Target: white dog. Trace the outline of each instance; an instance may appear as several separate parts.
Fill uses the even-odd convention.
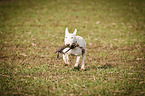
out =
[[[86,43],[84,39],[80,36],[76,36],[77,29],[75,29],[74,33],[70,33],[68,32],[68,28],[66,28],[65,33],[65,37],[64,42],[65,40],[65,45],[68,45],[69,43],[70,47],[73,43],[78,43],[76,44],[80,47],[74,47],[76,48],[72,49],[67,52],[67,50],[70,48],[66,48],[62,51],[66,54],[63,54],[63,59],[66,65],[67,65],[71,64],[69,62],[69,57],[67,57],[71,54],[78,56],[77,57],[76,64],[75,62],[74,68],[78,68],[78,65],[80,60],[81,54],[82,56],[82,61],[81,70],[85,70],[85,64],[86,50]],[[84,50],[82,50],[83,47]],[[68,53],[65,53],[66,52]]]

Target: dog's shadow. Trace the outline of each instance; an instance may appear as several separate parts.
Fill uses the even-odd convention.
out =
[[[95,65],[97,66],[93,65],[94,66],[88,66],[85,71],[88,71],[94,69],[92,70],[105,69],[110,69],[116,67],[114,65],[106,63],[107,64],[104,64],[99,66]],[[78,68],[78,70],[79,70],[79,69]]]
[[[115,62],[108,62],[104,64],[99,64],[99,63],[95,65],[93,64],[94,65],[90,65],[86,66],[86,69],[84,70],[83,71],[88,71],[94,69],[92,70],[104,69],[108,69],[113,68],[117,65],[116,64]],[[73,64],[75,62],[76,58],[77,57],[71,56],[69,57],[71,58],[70,63]],[[81,69],[81,64],[79,64],[77,68],[73,68],[74,71],[82,71]],[[99,66],[98,67],[98,65],[99,65]]]
[[[113,65],[109,64],[105,64],[96,68],[99,69],[109,69],[115,67]]]
[[[75,66],[73,70],[76,71],[80,71],[81,67],[79,66],[76,68]]]
[[[78,65],[77,69],[75,66],[73,70],[76,71],[87,71],[87,69],[82,70],[80,65]]]

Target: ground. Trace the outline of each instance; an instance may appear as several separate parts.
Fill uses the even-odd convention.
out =
[[[145,95],[145,32],[145,0],[73,0],[0,0],[0,83],[0,95],[48,95],[52,96],[57,95],[93,95],[100,96],[125,95],[129,96],[138,95]],[[71,56],[71,66],[65,66],[61,55],[59,60],[56,57],[55,51],[64,44],[64,31],[67,26],[72,33],[76,27],[78,30],[77,35],[81,36],[85,39],[87,44],[86,69],[84,72],[73,68],[75,63],[76,57]]]

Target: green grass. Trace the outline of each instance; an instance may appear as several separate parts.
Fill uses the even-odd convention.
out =
[[[90,95],[101,96],[124,95],[131,96],[136,95],[141,96],[145,95],[145,32],[145,6],[144,8],[145,2],[142,0],[86,0],[38,0],[1,0],[0,3],[0,95],[48,95],[52,96],[57,95],[81,95],[85,96]],[[56,54],[54,53],[58,48],[64,44],[64,31],[67,26],[72,33],[76,27],[78,30],[77,34],[81,36],[86,40],[87,44],[86,71],[81,71],[73,69],[76,57],[71,57],[71,67],[65,66],[61,55],[60,59],[56,59]]]

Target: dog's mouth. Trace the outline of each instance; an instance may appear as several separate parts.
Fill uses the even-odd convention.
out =
[[[70,44],[65,44],[66,46],[70,46]]]
[[[75,43],[69,44],[65,44],[66,47],[70,47],[70,49],[72,49],[78,46],[77,42]]]
[[[72,46],[74,44],[72,43],[67,43],[64,45],[68,46]]]
[[[65,46],[69,46],[69,47],[73,46],[77,44],[77,42],[72,42],[74,43],[66,43]]]

